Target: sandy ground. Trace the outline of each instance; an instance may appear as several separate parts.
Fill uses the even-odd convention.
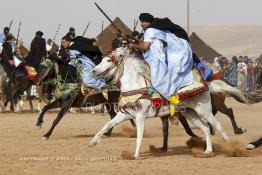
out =
[[[100,114],[92,115],[85,113],[72,114],[68,113],[58,126],[48,141],[41,140],[41,136],[48,130],[56,112],[46,114],[45,122],[41,130],[35,129],[35,123],[39,113],[24,113],[20,114],[8,113],[0,113],[0,163],[0,174],[28,175],[53,174],[59,175],[82,174],[158,174],[199,174],[203,175],[218,174],[236,174],[240,175],[255,174],[262,174],[262,154],[256,153],[250,157],[231,157],[220,149],[222,148],[218,145],[223,141],[218,133],[212,137],[215,149],[215,156],[210,158],[198,158],[193,156],[191,150],[187,147],[185,143],[189,138],[185,133],[181,126],[171,126],[170,130],[169,149],[167,153],[156,153],[150,152],[149,145],[160,147],[162,143],[162,126],[159,118],[146,120],[146,132],[143,140],[140,160],[123,160],[120,154],[124,151],[134,152],[135,146],[135,138],[127,137],[127,133],[123,133],[123,127],[131,127],[131,124],[127,122],[120,125],[114,129],[112,137],[103,139],[96,147],[89,148],[88,145],[92,137],[104,124],[110,117],[106,114]],[[250,141],[261,136],[262,116],[262,103],[250,106],[242,105],[230,99],[227,102],[228,106],[233,107],[238,124],[249,131],[243,135],[239,136],[234,135],[228,119],[221,113],[216,116],[225,128],[231,139],[236,140],[245,145]],[[193,127],[194,132],[203,137],[203,134]]]

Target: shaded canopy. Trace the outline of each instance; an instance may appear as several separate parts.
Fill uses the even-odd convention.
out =
[[[194,53],[199,57],[204,57],[208,62],[213,63],[214,58],[220,56],[221,54],[219,53],[207,44],[194,32],[193,32],[189,38],[191,47]]]
[[[96,37],[98,46],[99,46],[102,51],[103,52],[107,51],[111,49],[113,39],[116,38],[118,32],[117,31],[113,26],[111,23],[108,27],[107,27]],[[113,22],[118,29],[124,34],[131,35],[132,31],[132,30],[127,27],[121,20],[119,17],[116,17]]]

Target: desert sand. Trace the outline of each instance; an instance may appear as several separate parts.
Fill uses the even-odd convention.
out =
[[[160,147],[162,143],[162,126],[159,118],[149,119],[146,122],[145,136],[142,143],[141,156],[140,160],[125,160],[120,156],[124,150],[133,154],[135,147],[135,138],[128,137],[133,133],[130,122],[126,122],[114,128],[112,137],[103,137],[101,141],[96,147],[89,148],[88,145],[93,136],[109,119],[108,114],[97,113],[93,115],[86,113],[79,113],[75,114],[69,113],[64,117],[48,141],[41,140],[41,137],[49,128],[54,117],[58,113],[54,112],[47,113],[42,129],[35,129],[35,123],[39,113],[24,113],[20,114],[10,113],[0,113],[0,136],[1,140],[0,145],[0,175],[39,175],[44,174],[69,175],[74,174],[78,175],[83,174],[152,174],[199,174],[203,175],[230,174],[244,175],[251,174],[262,174],[262,150],[260,149],[246,153],[244,147],[248,142],[262,136],[261,130],[262,124],[262,103],[257,104],[250,106],[240,104],[229,98],[226,103],[234,109],[236,119],[239,125],[247,129],[247,133],[240,135],[234,135],[231,125],[228,118],[220,113],[216,116],[225,128],[231,139],[238,142],[244,152],[243,157],[235,157],[224,150],[222,145],[223,141],[218,132],[212,138],[213,144],[215,149],[214,153],[214,157],[206,158],[202,158],[194,157],[186,142],[190,138],[185,133],[181,126],[170,126],[169,148],[167,153],[158,153],[150,151],[150,145],[156,147]],[[199,130],[193,127],[193,131],[200,136],[204,136]],[[129,133],[125,128],[131,128]]]

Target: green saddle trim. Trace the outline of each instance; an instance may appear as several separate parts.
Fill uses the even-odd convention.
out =
[[[57,86],[55,90],[55,98],[58,99],[62,99],[70,95],[71,96],[76,96],[80,89],[80,84],[78,83],[63,83],[59,82],[58,81]]]
[[[80,82],[76,83],[65,83],[66,81],[67,75],[64,81],[59,74],[59,67],[58,63],[55,62],[54,67],[56,73],[57,85],[55,91],[55,98],[58,99],[62,99],[70,95],[71,96],[76,96],[79,91],[81,87],[81,83]],[[77,73],[77,77],[81,77],[82,75],[82,71],[81,64],[79,61],[76,66]]]
[[[153,87],[149,87],[148,89],[148,93],[151,94],[155,93],[156,91]]]

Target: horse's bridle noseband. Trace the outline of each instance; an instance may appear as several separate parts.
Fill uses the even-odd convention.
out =
[[[99,75],[98,76],[94,76],[99,79],[104,79],[106,81],[114,81],[117,77],[118,79],[120,78],[119,74],[118,76],[113,76],[118,74],[122,71],[120,71],[123,67],[122,68],[123,64],[122,65],[124,56],[123,55],[117,56],[112,52],[109,53],[105,56],[108,57],[111,59],[112,63],[113,64]],[[112,73],[112,77],[105,78],[104,76],[112,70],[114,70],[112,69],[116,68],[113,74]]]

